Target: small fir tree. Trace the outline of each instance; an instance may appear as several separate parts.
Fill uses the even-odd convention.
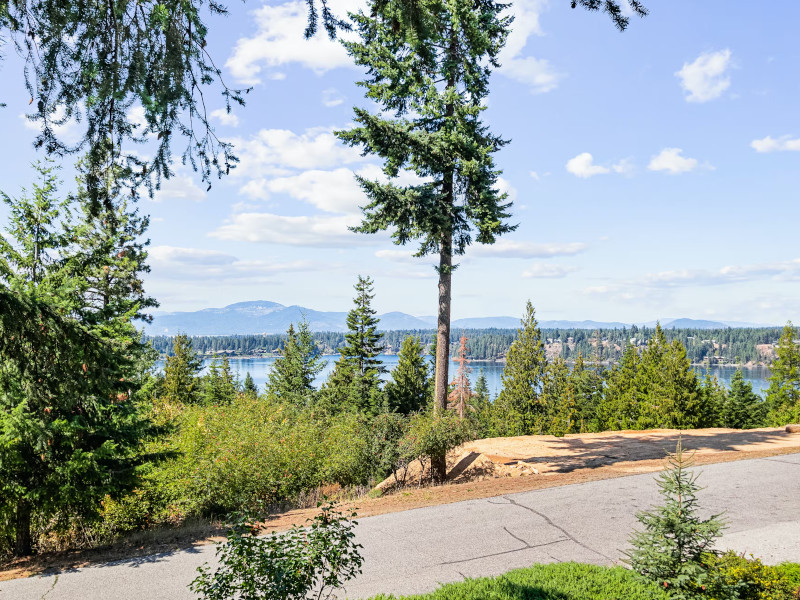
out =
[[[710,370],[707,367],[699,392],[699,409],[701,416],[701,427],[711,427],[726,426],[724,416],[724,408],[726,404],[728,394],[725,388],[719,381],[717,377],[710,374]]]
[[[800,348],[795,330],[790,321],[784,328],[776,348],[776,357],[771,366],[770,386],[767,391],[766,400],[769,411],[768,421],[773,425],[778,426],[790,423],[800,423]]]
[[[632,549],[627,555],[627,563],[641,576],[664,587],[675,600],[699,600],[705,597],[703,589],[709,578],[709,572],[703,556],[713,551],[715,542],[725,525],[719,514],[701,520],[696,493],[701,489],[697,483],[698,474],[691,471],[692,457],[686,455],[679,440],[675,453],[668,457],[669,467],[658,476],[657,480],[663,504],[649,511],[640,513],[636,516],[645,529],[634,532],[630,541]]]
[[[221,362],[216,356],[213,360],[203,381],[203,394],[205,403],[215,405],[231,403],[235,399],[238,387],[237,382],[233,376],[227,356],[223,355]]]
[[[398,363],[391,375],[391,380],[386,383],[384,390],[389,411],[404,414],[408,414],[425,409],[429,402],[429,370],[428,363],[424,355],[423,347],[419,337],[407,336],[403,341],[398,356]]]
[[[258,394],[258,389],[249,371],[246,374],[243,385],[243,389],[244,393],[255,398]]]
[[[313,341],[308,323],[304,318],[299,325],[298,332],[295,332],[294,325],[290,324],[281,354],[274,363],[266,384],[266,393],[269,398],[276,401],[286,402],[298,407],[305,407],[312,403],[316,390],[313,384],[316,377],[325,366],[325,362],[319,357],[319,353]]]
[[[199,402],[199,388],[197,376],[202,368],[202,364],[196,353],[188,336],[184,334],[179,334],[174,338],[172,355],[167,356],[164,371],[164,381],[163,388],[165,397],[172,401],[188,404],[193,404]]]
[[[496,401],[498,406],[497,415],[500,420],[496,428],[508,435],[525,435],[535,433],[544,416],[544,407],[541,402],[542,380],[547,363],[545,351],[532,303],[528,300],[525,314],[522,319],[522,326],[518,331],[517,339],[513,342],[509,350],[505,367],[502,374],[502,389]]]
[[[746,381],[741,370],[737,369],[731,380],[731,386],[723,407],[723,418],[725,427],[740,429],[751,429],[766,426],[766,408],[760,396],[753,392],[751,383]]]
[[[559,436],[579,432],[580,423],[577,413],[574,384],[569,368],[564,359],[559,357],[547,365],[543,377],[541,401],[544,406],[544,412],[540,423],[536,428],[538,433]]]

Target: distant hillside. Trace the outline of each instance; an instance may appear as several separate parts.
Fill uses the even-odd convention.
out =
[[[280,334],[285,332],[291,323],[297,323],[305,316],[313,331],[327,331],[338,332],[346,330],[346,312],[333,312],[319,311],[295,305],[286,306],[270,301],[251,301],[232,304],[222,308],[211,308],[190,312],[178,312],[155,314],[152,323],[144,327],[147,335],[172,335],[183,333],[193,336],[212,335]],[[436,318],[431,316],[415,316],[400,312],[390,312],[379,316],[381,329],[387,331],[430,330],[436,327]],[[498,316],[457,319],[450,324],[454,332],[460,329],[516,329],[521,325],[518,317]],[[631,325],[619,322],[548,320],[540,322],[540,327],[547,329],[619,329]],[[728,327],[750,327],[756,324],[724,322],[688,319],[666,319],[661,322],[663,327],[673,329],[688,328],[721,329]]]

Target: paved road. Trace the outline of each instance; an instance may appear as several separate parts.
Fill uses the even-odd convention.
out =
[[[358,541],[364,545],[364,574],[347,588],[347,598],[365,598],[378,592],[409,593],[429,591],[441,583],[459,580],[466,576],[493,575],[534,563],[573,560],[598,564],[616,564],[636,523],[635,513],[659,501],[652,473],[388,514],[362,519],[357,530]],[[784,456],[704,466],[701,482],[706,488],[701,494],[701,502],[708,512],[727,512],[729,527],[720,546],[754,554],[769,563],[791,560],[800,562],[800,453]],[[0,600],[127,600],[131,599],[176,600],[193,598],[186,586],[194,578],[196,566],[213,559],[213,546],[180,552],[115,562],[62,573],[0,583]]]

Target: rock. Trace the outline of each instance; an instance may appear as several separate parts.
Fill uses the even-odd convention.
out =
[[[788,433],[800,433],[800,424],[790,424],[786,426],[785,431]]]

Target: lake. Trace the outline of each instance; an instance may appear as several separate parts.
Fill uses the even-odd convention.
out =
[[[276,357],[250,358],[233,357],[229,359],[233,372],[243,380],[248,371],[261,392],[267,380],[268,374]],[[471,361],[469,365],[471,369],[470,380],[473,386],[478,377],[481,370],[485,373],[488,387],[493,399],[497,396],[501,388],[501,379],[504,363],[491,361],[477,361]],[[769,385],[768,378],[770,374],[769,369],[765,367],[742,368],[746,380],[751,382],[755,392],[763,395]],[[715,366],[710,369],[712,375],[716,376],[722,384],[728,386],[736,368],[727,366]],[[327,364],[315,381],[318,388],[323,383],[333,369],[334,362],[338,359],[338,355],[324,357]],[[397,365],[398,355],[382,355],[382,359],[389,372]],[[457,364],[451,360],[450,367],[451,379],[457,368]],[[704,368],[695,367],[701,379],[705,372]],[[204,359],[203,364],[204,370],[212,362]],[[383,378],[387,379],[391,376],[387,372]],[[164,364],[159,360],[159,367]]]

